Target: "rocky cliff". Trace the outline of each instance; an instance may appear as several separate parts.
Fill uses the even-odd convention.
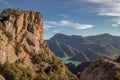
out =
[[[70,80],[75,78],[75,76],[69,72],[67,68],[65,67],[64,63],[55,56],[53,55],[49,49],[47,44],[46,43],[43,39],[43,33],[44,35],[43,28],[43,20],[42,16],[39,12],[31,11],[27,11],[11,9],[6,9],[1,13],[0,24],[0,62],[3,64],[7,62],[8,62],[11,64],[17,64],[19,67],[24,68],[30,68],[30,70],[35,74],[31,74],[33,75],[33,78],[29,79],[32,80],[37,76],[38,79],[35,80]],[[45,77],[41,76],[42,75],[47,76]],[[19,79],[14,79],[17,80],[21,80]],[[6,78],[6,76],[2,75]],[[0,74],[2,74],[1,72]],[[38,77],[39,75],[40,77]]]
[[[1,34],[0,35],[1,36],[0,43],[1,46],[0,47],[2,51],[6,53],[8,60],[8,61],[13,63],[19,58],[26,58],[31,56],[36,55],[40,53],[45,53],[46,50],[47,53],[45,54],[49,53],[48,54],[50,58],[50,52],[47,46],[47,45],[42,38],[43,34],[43,26],[42,15],[34,11],[26,11],[16,10],[10,14],[7,17],[6,15],[6,20],[3,21],[2,23],[3,23],[1,27],[4,29],[0,31]],[[16,46],[17,48],[19,45],[19,50],[16,50]],[[3,33],[5,34],[2,34]]]
[[[91,63],[90,66],[85,69],[80,75],[80,80],[120,80],[120,64],[116,62],[108,60],[98,60],[96,61]]]

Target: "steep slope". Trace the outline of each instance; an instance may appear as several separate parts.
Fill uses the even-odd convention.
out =
[[[99,54],[101,53],[98,53],[90,49],[86,49],[83,53],[82,51],[82,54],[78,54],[70,59],[71,60],[80,61],[84,61],[84,62],[96,60],[101,58],[103,57]],[[83,59],[82,58],[82,57],[86,59],[85,60]],[[84,56],[81,56],[82,55]]]
[[[80,75],[80,80],[119,80],[120,78],[120,64],[109,60],[100,60],[93,62],[86,68],[85,69]]]
[[[47,40],[48,44],[50,48],[57,56],[62,57],[72,57],[71,60],[84,61],[89,61],[96,60],[102,58],[108,59],[112,59],[116,57],[117,54],[118,56],[120,52],[119,49],[120,46],[118,45],[120,42],[119,42],[120,37],[116,36],[113,36],[108,34],[104,34],[93,36],[86,37],[71,35],[73,36],[69,36],[62,34],[58,33],[49,40]]]
[[[43,23],[42,16],[39,12],[31,11],[27,11],[17,10],[9,8],[9,9],[4,10],[1,14],[0,23],[0,62],[2,63],[0,66],[0,74],[4,76],[7,80],[71,80],[76,78],[74,75],[70,73],[68,69],[65,67],[64,63],[51,53],[51,52],[48,46],[44,40],[43,39]],[[29,73],[27,67],[31,72],[30,71]],[[6,75],[6,74],[10,74],[11,75]],[[17,74],[16,72],[17,70]],[[33,76],[30,76],[31,75]]]
[[[100,44],[109,44],[116,43],[120,43],[120,37],[118,36],[114,36],[107,33],[98,35],[92,36],[85,37],[87,38],[87,39],[95,43]]]
[[[120,51],[119,52],[120,46],[119,47],[120,40],[120,36],[114,36],[106,33],[104,34],[93,36],[86,37],[86,39],[87,39],[97,44],[102,45],[106,47],[110,48],[110,50],[116,53],[119,53]]]
[[[49,40],[47,40],[48,44],[50,48],[57,56],[62,57],[69,57],[74,56],[79,53],[79,49],[76,48],[78,48],[80,44],[85,44],[90,42],[88,41],[81,36],[77,37],[78,36],[69,36],[62,34],[58,33]],[[66,56],[61,54],[63,54],[65,53],[68,55]]]
[[[80,52],[69,45],[62,43],[58,41],[52,41],[48,43],[51,50],[54,52],[56,56],[63,57],[64,56],[65,57],[72,56],[76,55],[76,53]],[[54,45],[53,46],[53,44],[54,44]],[[69,54],[68,55],[68,53],[69,53]]]
[[[83,62],[79,65],[77,65],[70,63],[66,64],[66,65],[71,72],[75,74],[77,74],[83,72],[85,68],[89,66],[91,62]]]
[[[108,56],[104,54],[97,52],[91,49],[87,49],[83,52],[80,52],[80,53],[76,55],[69,59],[71,60],[75,61],[73,60],[77,61],[81,61],[85,62],[92,61],[100,59],[104,58],[102,59],[108,59],[112,60],[114,58],[112,56]]]
[[[86,56],[84,52],[79,52],[78,54],[70,58],[69,60],[77,61],[81,61],[85,62],[90,61],[90,60],[87,55]]]

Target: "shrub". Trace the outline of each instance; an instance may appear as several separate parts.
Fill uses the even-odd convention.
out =
[[[34,65],[35,64],[39,64],[41,62],[48,62],[48,63],[52,61],[48,58],[45,57],[47,56],[43,53],[41,53],[37,55],[34,55],[31,59]]]
[[[0,17],[1,15],[1,21],[4,21],[8,16],[16,11],[16,10],[12,8],[7,8],[9,9],[6,9],[2,11]]]
[[[57,64],[62,61],[58,58],[54,56],[52,57],[53,61],[53,64]]]
[[[35,64],[39,64],[42,60],[42,58],[38,55],[36,55],[31,58],[32,59],[32,63]]]
[[[21,46],[20,42],[15,42],[15,48],[14,46],[15,52],[15,54],[18,56],[22,51],[21,50]]]
[[[34,80],[50,80],[48,76],[47,77],[46,73],[42,72],[43,73],[39,73]]]
[[[0,22],[0,30],[4,31],[3,25],[1,21]]]
[[[59,78],[58,74],[56,74],[52,72],[50,72],[49,76],[50,80],[60,80],[57,78]],[[63,79],[62,78],[62,80],[63,80]]]
[[[118,71],[115,76],[115,80],[120,80],[120,72]]]
[[[11,33],[7,31],[4,31],[4,33],[7,37],[9,41],[12,41],[13,39],[13,37]]]
[[[4,64],[0,64],[0,74],[4,76],[6,80],[32,80],[32,77],[31,70],[27,68],[21,68],[15,64],[13,64],[15,63],[11,64],[7,62]]]
[[[35,19],[38,19],[38,15],[39,17],[40,12],[36,12],[35,15]]]
[[[11,33],[7,31],[6,32],[3,26],[2,22],[0,22],[0,29],[2,32],[2,33],[6,35],[9,41],[12,41],[13,39],[13,37]]]
[[[4,26],[3,25],[1,21],[0,22],[0,27]]]

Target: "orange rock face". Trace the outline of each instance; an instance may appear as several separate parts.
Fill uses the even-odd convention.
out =
[[[19,43],[20,43],[21,47],[20,45],[20,51],[21,49],[20,56],[21,54],[20,58],[22,58],[26,57],[25,54],[30,55],[29,57],[34,55],[42,53],[46,53],[47,54],[45,55],[50,57],[50,51],[48,47],[48,46],[46,47],[47,44],[44,42],[43,37],[43,22],[42,15],[38,12],[32,11],[28,11],[16,10],[16,11],[8,16],[8,19],[7,19],[3,22],[5,27],[5,31],[10,33],[11,34],[13,39],[12,41],[8,41],[6,36],[5,35],[5,39],[3,35],[4,34],[0,34],[5,40],[4,41],[0,41],[0,44],[4,44],[3,43],[11,46],[11,48],[8,48],[8,46],[4,45],[0,48],[3,50],[5,50],[6,53],[9,54],[8,56],[8,58],[10,62],[15,62],[18,58],[19,60],[19,56],[18,55],[16,56],[14,48],[15,48],[16,42]],[[14,55],[14,57],[13,56],[11,57],[9,56],[10,54]],[[10,51],[12,53],[9,53]],[[14,59],[10,59],[12,58],[13,57],[13,58]],[[8,50],[10,49],[11,51]]]

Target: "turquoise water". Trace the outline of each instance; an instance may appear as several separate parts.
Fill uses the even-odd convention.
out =
[[[68,60],[71,58],[69,57],[65,58],[59,58],[64,61],[64,63],[68,64],[66,63],[72,63],[76,65],[78,65],[82,63],[80,61],[76,61]]]

